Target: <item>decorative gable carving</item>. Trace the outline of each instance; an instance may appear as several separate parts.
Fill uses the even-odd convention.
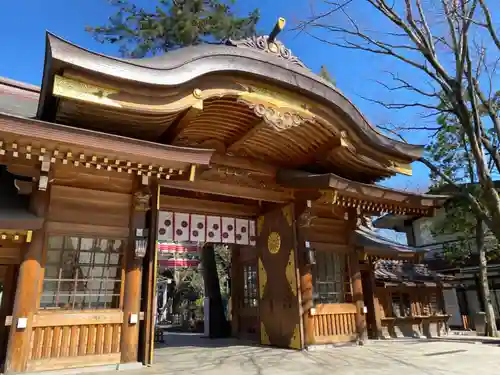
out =
[[[293,55],[292,51],[288,48],[281,42],[275,39],[269,41],[269,36],[265,35],[259,36],[253,36],[245,39],[239,40],[234,40],[230,39],[225,43],[231,46],[245,48],[255,49],[275,56],[283,59],[294,64],[307,69],[306,65],[297,57]]]

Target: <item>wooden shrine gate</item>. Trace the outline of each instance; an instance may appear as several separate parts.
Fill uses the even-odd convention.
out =
[[[276,208],[259,217],[257,223],[258,234],[257,238],[260,320],[260,332],[261,344],[286,348],[301,349],[303,345],[298,291],[296,261],[296,242],[293,218],[294,214],[292,204],[282,207]]]

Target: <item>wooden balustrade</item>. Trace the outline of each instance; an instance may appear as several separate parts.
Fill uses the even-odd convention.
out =
[[[311,309],[310,312],[313,322],[314,332],[314,344],[325,344],[343,342],[354,341],[357,339],[356,324],[356,304],[346,303],[344,304],[320,304]]]
[[[46,312],[40,313],[34,316],[30,347],[27,367],[27,371],[40,371],[58,368],[66,368],[93,365],[116,364],[120,363],[120,343],[123,320],[123,313],[119,311],[108,312],[76,313]]]

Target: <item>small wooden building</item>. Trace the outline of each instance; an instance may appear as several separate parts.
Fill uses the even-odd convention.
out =
[[[410,163],[419,158],[424,149],[382,136],[338,89],[312,72],[274,37],[257,37],[220,45],[204,45],[173,51],[166,56],[129,60],[99,55],[48,34],[42,89],[6,81],[0,85],[0,161],[6,173],[2,182],[25,204],[0,210],[0,275],[4,281],[2,305],[5,370],[12,373],[74,367],[152,362],[157,241],[225,242],[236,248],[233,260],[233,327],[242,333],[252,325],[260,344],[299,349],[315,344],[365,340],[366,322],[361,271],[364,254],[352,240],[360,216],[387,212],[430,215],[443,203],[443,197],[412,194],[374,185],[379,180],[400,173],[411,173]],[[28,112],[36,96],[37,113]]]
[[[431,271],[426,265],[421,262],[427,250],[404,245],[390,240],[381,236],[375,232],[369,221],[363,220],[354,232],[354,243],[364,258],[359,262],[363,286],[364,303],[366,307],[366,320],[368,336],[372,339],[406,337],[434,337],[447,334],[450,315],[445,308],[443,298],[443,291],[453,287],[454,278]]]
[[[374,274],[376,282],[375,297],[378,301],[382,332],[382,337],[386,338],[393,337],[425,337],[429,338],[446,335],[448,331],[448,321],[450,317],[445,310],[443,298],[443,289],[452,287],[453,278],[434,273],[424,264],[398,260],[377,260],[374,265]]]

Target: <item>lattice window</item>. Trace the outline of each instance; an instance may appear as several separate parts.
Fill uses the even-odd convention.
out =
[[[246,264],[243,268],[244,285],[243,298],[243,305],[246,307],[257,307],[258,303],[257,288],[258,288],[257,283],[257,270],[256,265],[252,264]]]
[[[40,302],[40,309],[85,309],[120,308],[121,274],[122,258],[125,244],[123,240],[117,239],[110,239],[67,236],[52,236],[48,238],[43,287],[43,291]]]
[[[409,293],[391,292],[392,312],[393,317],[406,317],[411,316],[411,301]]]
[[[441,312],[439,307],[439,303],[436,292],[431,292],[429,295],[429,311],[432,316]]]
[[[313,277],[313,298],[315,304],[343,303],[351,300],[351,288],[347,274],[347,257],[343,254],[339,254],[331,252],[317,251],[316,256],[316,264]]]

